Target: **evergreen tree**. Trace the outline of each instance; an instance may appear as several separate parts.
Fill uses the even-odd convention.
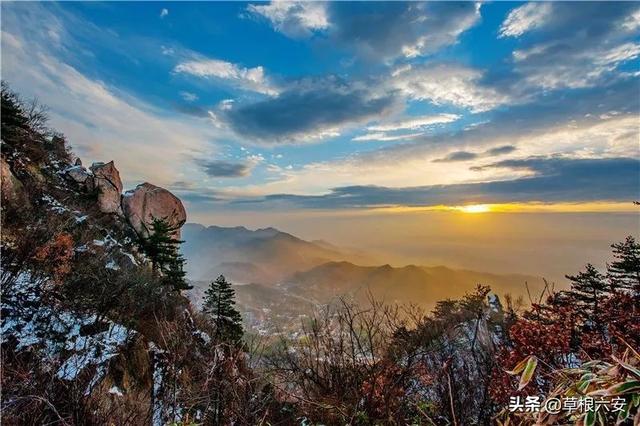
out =
[[[574,300],[584,309],[586,319],[594,323],[598,328],[599,303],[611,290],[610,286],[603,275],[591,264],[587,264],[585,271],[581,272],[574,276],[567,275],[566,278],[570,280],[571,284],[571,290],[569,293]]]
[[[203,311],[210,316],[216,329],[215,336],[217,340],[231,343],[235,343],[239,342],[243,335],[242,320],[241,316],[235,307],[235,293],[231,285],[222,274],[210,285],[205,293]]]
[[[169,225],[165,220],[161,219],[153,218],[151,230],[148,237],[144,239],[142,245],[146,255],[151,259],[153,270],[162,277],[162,281],[168,285],[172,285],[175,291],[186,290],[193,288],[186,282],[186,273],[183,268],[186,262],[183,256],[179,253],[179,246],[184,242],[175,238],[175,232],[179,229]]]
[[[167,266],[164,271],[164,282],[170,286],[171,284],[176,291],[193,289],[193,287],[187,283],[186,276],[186,271],[184,271],[184,266],[186,262],[185,258],[181,254],[176,252],[176,253]]]
[[[0,119],[1,117],[2,133],[5,135],[12,132],[15,133],[15,128],[28,129],[28,119],[21,104],[22,103],[18,95],[11,91],[6,83],[2,80],[1,85],[0,100],[1,110]]]
[[[632,236],[628,236],[624,242],[612,244],[614,260],[608,267],[607,275],[613,288],[618,289],[631,290],[636,296],[640,296],[640,244]]]

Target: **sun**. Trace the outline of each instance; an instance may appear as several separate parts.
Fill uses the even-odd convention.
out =
[[[490,205],[484,204],[479,204],[477,205],[470,205],[457,207],[458,210],[465,213],[485,213],[491,211]]]

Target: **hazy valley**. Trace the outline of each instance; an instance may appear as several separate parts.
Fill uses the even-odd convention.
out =
[[[502,297],[506,294],[528,301],[528,291],[535,296],[541,293],[545,283],[541,277],[521,274],[498,274],[436,266],[409,265],[394,267],[364,253],[347,250],[323,241],[307,241],[273,228],[252,230],[242,227],[226,227],[186,224],[183,228],[183,252],[188,261],[187,272],[195,288],[189,292],[190,299],[197,305],[201,303],[204,289],[219,275],[223,275],[234,284],[238,306],[244,317],[246,325],[263,334],[296,329],[302,320],[313,313],[315,309],[344,297],[365,304],[370,297],[386,303],[404,305],[412,304],[428,311],[440,300],[458,298],[474,290],[478,284],[490,286],[494,292]]]

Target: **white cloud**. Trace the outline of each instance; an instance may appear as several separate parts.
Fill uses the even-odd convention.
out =
[[[173,56],[175,53],[175,49],[173,48],[162,45],[160,48],[161,48],[161,51],[162,55],[169,56]]]
[[[206,122],[156,109],[150,105],[103,82],[89,78],[53,54],[48,36],[25,30],[30,27],[8,17],[9,9],[3,11],[5,22],[2,37],[2,73],[13,89],[25,97],[37,97],[40,102],[49,107],[50,126],[63,132],[76,153],[82,157],[85,163],[114,160],[127,187],[143,181],[149,181],[165,187],[192,169],[189,159],[193,152],[215,149],[211,143],[217,136]],[[73,40],[66,39],[64,45],[73,45]],[[69,37],[63,31],[61,37]]]
[[[634,31],[640,28],[640,8],[639,8],[629,16],[623,21],[622,26],[625,29],[629,31]]]
[[[608,51],[604,52],[594,59],[596,64],[608,67],[612,70],[616,68],[621,63],[637,58],[640,54],[640,44],[628,42],[615,47]]]
[[[427,53],[431,53],[436,51],[442,47],[453,44],[458,40],[459,36],[480,21],[481,17],[480,11],[481,3],[477,2],[474,6],[473,11],[469,10],[467,13],[459,14],[449,12],[455,19],[451,19],[445,14],[439,17],[437,12],[434,13],[429,10],[419,11],[424,13],[414,20],[407,22],[407,27],[413,32],[423,33],[413,41],[402,45],[401,50],[404,56],[408,58],[414,58]],[[426,28],[425,32],[422,28]]]
[[[232,109],[235,101],[232,99],[225,99],[221,101],[220,100],[218,107],[219,109],[223,111],[227,111]]]
[[[160,18],[163,18],[167,16],[168,14],[169,16],[169,10],[165,8],[162,8],[160,14]]]
[[[589,2],[579,6],[570,2],[535,2],[516,8],[510,13],[501,28],[500,36],[518,36],[534,29],[540,29],[534,37],[522,38],[520,49],[513,51],[514,69],[522,78],[515,89],[542,89],[546,91],[567,88],[571,89],[592,87],[628,77],[617,69],[623,63],[638,57],[640,53],[640,46],[637,41],[640,18],[640,10],[635,4],[622,2],[615,4],[603,2]]]
[[[638,116],[631,114],[611,114],[606,119],[588,118],[582,121],[567,121],[522,132],[510,132],[486,135],[480,132],[473,135],[462,135],[450,137],[445,145],[430,143],[396,149],[398,145],[386,149],[329,161],[310,163],[292,170],[283,179],[245,188],[256,194],[284,193],[303,194],[323,194],[336,187],[358,185],[372,185],[394,187],[449,184],[507,179],[525,176],[530,171],[501,168],[489,168],[477,171],[470,170],[468,162],[440,163],[432,161],[457,149],[483,149],[510,144],[518,148],[501,158],[508,159],[560,155],[567,158],[607,158],[624,157],[637,158],[640,152],[637,141],[640,136],[640,130],[637,124]]]
[[[265,75],[263,67],[245,68],[235,64],[221,60],[216,59],[196,58],[198,59],[186,60],[175,66],[174,72],[192,75],[201,78],[212,78],[226,81],[242,89],[269,95],[277,95],[278,91]]]
[[[517,37],[535,28],[542,26],[552,11],[552,4],[547,2],[531,2],[512,10],[507,16],[500,29],[500,37]]]
[[[392,141],[410,139],[423,135],[425,133],[416,133],[396,135],[390,135],[381,131],[376,133],[369,133],[359,136],[353,138],[352,141]]]
[[[572,89],[590,87],[596,85],[607,75],[616,70],[619,65],[640,56],[640,44],[629,42],[610,47],[595,47],[591,49],[565,56],[564,60],[546,60],[546,56],[555,56],[555,44],[537,45],[525,50],[518,50],[513,52],[516,69],[524,75],[524,80],[531,85],[547,90],[554,90],[564,88]]]
[[[179,92],[180,96],[186,101],[188,102],[192,102],[198,100],[198,96],[196,94],[186,91],[183,91]]]
[[[490,110],[509,101],[509,97],[493,88],[481,85],[479,81],[483,74],[477,70],[454,65],[437,65],[422,67],[407,67],[395,71],[389,84],[394,88],[400,91],[411,99],[418,100],[428,100],[435,104],[450,104],[462,107],[468,108],[473,112],[480,112]]]
[[[326,30],[329,26],[329,22],[325,3],[317,2],[272,1],[271,3],[262,5],[251,4],[246,8],[251,13],[262,16],[270,21],[271,25],[278,31],[290,37],[305,37],[311,35],[313,31]]]
[[[423,116],[397,122],[377,125],[368,127],[367,130],[375,132],[382,132],[402,130],[413,130],[440,124],[450,123],[459,119],[460,115],[444,113],[442,114]]]

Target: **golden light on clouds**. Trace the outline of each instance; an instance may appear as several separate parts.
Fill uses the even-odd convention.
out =
[[[362,215],[373,213],[414,213],[422,211],[440,211],[445,212],[476,213],[557,213],[618,212],[622,213],[631,212],[637,212],[639,209],[630,202],[595,202],[573,203],[551,203],[531,202],[529,203],[509,203],[487,204],[477,204],[454,206],[441,205],[431,206],[395,206],[374,208],[361,212]]]

